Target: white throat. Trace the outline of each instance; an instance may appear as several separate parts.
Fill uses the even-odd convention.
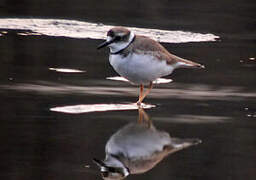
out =
[[[133,39],[135,35],[133,32],[130,32],[129,40],[126,42],[117,42],[117,43],[115,42],[107,46],[110,48],[110,52],[113,53],[115,53],[123,49],[124,49],[129,46]],[[107,39],[107,41],[109,41],[111,37],[108,36]]]

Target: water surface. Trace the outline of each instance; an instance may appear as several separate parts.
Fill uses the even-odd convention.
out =
[[[167,157],[152,169],[144,174],[128,176],[128,179],[182,179],[216,179],[227,180],[254,179],[256,175],[256,157],[255,153],[256,143],[256,89],[255,78],[256,74],[255,17],[255,2],[250,0],[244,1],[219,1],[210,2],[200,1],[170,1],[156,2],[150,1],[146,4],[139,1],[137,3],[108,1],[103,3],[94,1],[63,1],[59,2],[41,1],[36,2],[27,0],[23,2],[7,1],[0,3],[0,24],[6,18],[17,20],[13,29],[7,23],[1,24],[0,39],[0,88],[1,106],[0,110],[1,164],[0,179],[62,179],[100,179],[99,168],[91,161],[95,157],[103,160],[105,156],[104,148],[109,137],[126,124],[133,123],[138,119],[137,110],[132,104],[136,102],[139,88],[122,81],[114,81],[106,78],[118,76],[108,63],[108,50],[98,52],[96,48],[106,33],[107,29],[96,31],[98,27],[121,25],[129,27],[136,27],[140,34],[152,36],[147,30],[156,32],[163,30],[171,34],[171,38],[166,41],[161,41],[162,33],[155,36],[171,52],[182,57],[194,60],[205,65],[206,70],[179,69],[166,79],[173,79],[173,83],[157,84],[145,101],[150,108],[144,110],[157,128],[168,133],[173,137],[202,139],[202,143],[197,146],[178,152]],[[34,18],[42,22],[48,20],[55,21],[50,28],[46,25],[44,32],[29,28],[21,28],[20,24],[25,18],[32,23]],[[79,105],[85,105],[91,108],[90,112],[69,113],[52,111],[52,108],[63,107],[75,107]],[[202,36],[206,34],[219,38],[214,40],[198,41],[190,34]],[[84,32],[84,23],[95,23],[93,31],[98,37]],[[186,41],[174,42],[176,33],[181,33],[181,38]],[[125,110],[116,110],[123,105],[128,105]],[[98,111],[101,104],[107,111]],[[42,25],[32,26],[42,30]],[[187,41],[188,36],[195,41]],[[56,36],[56,26],[59,34]],[[65,21],[62,25],[59,20]],[[82,28],[79,33],[79,24]]]

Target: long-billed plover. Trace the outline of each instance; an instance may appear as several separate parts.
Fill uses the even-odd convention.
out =
[[[201,140],[196,138],[181,138],[171,137],[167,132],[157,129],[153,124],[148,117],[146,113],[143,109],[139,109],[139,123],[131,123],[120,129],[116,133],[111,136],[106,144],[105,149],[106,156],[104,161],[94,158],[94,162],[100,167],[101,174],[104,179],[118,180],[123,179],[130,174],[139,174],[144,173],[150,170],[159,163],[166,157],[171,154],[184,149],[201,143]]]
[[[204,68],[204,66],[200,64],[181,58],[170,53],[160,44],[154,40],[146,36],[136,35],[131,31],[123,27],[114,27],[108,31],[106,41],[99,45],[98,49],[108,46],[110,48],[110,52],[109,59],[110,63],[118,74],[129,80],[132,84],[140,85],[140,91],[139,98],[136,104],[140,105],[144,99],[153,87],[153,81],[163,76],[166,76],[172,73],[174,69],[183,67],[194,68]],[[149,84],[149,88],[144,93],[144,85],[146,85]]]

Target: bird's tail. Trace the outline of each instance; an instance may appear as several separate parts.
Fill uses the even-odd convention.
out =
[[[201,69],[205,68],[205,66],[201,64],[191,61],[184,59],[185,67],[186,67],[190,68],[188,67],[195,68],[201,68],[199,69],[203,68]]]
[[[205,68],[205,66],[201,64],[188,60],[184,59],[182,59],[179,61],[180,65],[179,67],[188,68]]]
[[[177,148],[181,148],[183,149],[188,147],[191,146],[200,144],[202,141],[200,139],[194,138],[188,138],[184,139],[176,138],[172,138],[172,142],[173,146]]]
[[[176,60],[177,67],[180,68],[180,67],[183,68],[205,68],[205,66],[201,64],[185,59],[179,57],[174,55],[172,55],[172,58],[175,62]]]
[[[168,152],[169,153],[173,153],[189,147],[192,146],[200,144],[202,141],[200,139],[192,138],[180,139],[182,138],[173,138],[175,137],[171,138],[171,144],[164,147]]]

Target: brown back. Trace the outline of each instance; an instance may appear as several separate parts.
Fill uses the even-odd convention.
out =
[[[132,43],[127,47],[123,53],[126,55],[130,52],[133,52],[139,54],[151,55],[154,56],[160,60],[163,60],[167,62],[167,64],[171,65],[176,63],[178,62],[182,62],[188,65],[188,66],[197,67],[203,67],[203,66],[197,63],[181,58],[170,53],[159,43],[154,40],[149,38],[145,36],[136,35],[136,38],[133,43]]]

